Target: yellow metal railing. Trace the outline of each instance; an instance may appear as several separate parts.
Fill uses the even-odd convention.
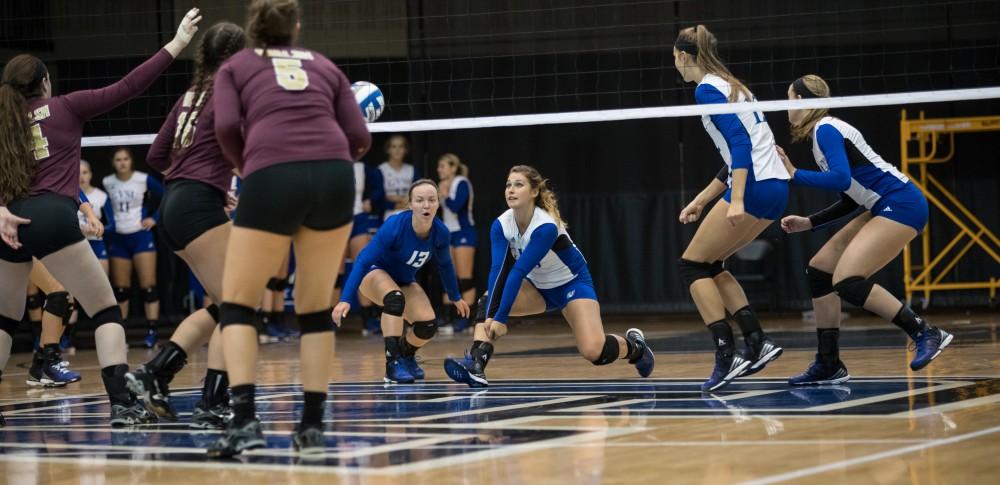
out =
[[[931,238],[931,224],[927,226],[919,238],[921,258],[916,263],[910,243],[904,247],[904,283],[907,301],[911,301],[915,292],[922,292],[924,307],[929,303],[932,291],[983,289],[989,290],[989,299],[993,302],[1000,287],[1000,279],[993,275],[987,281],[941,282],[973,247],[979,247],[1000,264],[1000,238],[977,217],[951,192],[928,171],[928,165],[950,162],[955,155],[955,134],[1000,131],[1000,116],[926,119],[921,111],[918,119],[908,120],[906,110],[902,110],[900,126],[901,169],[923,192],[932,206],[941,211],[959,230],[958,234],[932,257]],[[939,146],[947,139],[947,153],[939,155]],[[911,153],[911,142],[916,142],[916,153]],[[964,238],[969,238],[962,246],[958,245]]]

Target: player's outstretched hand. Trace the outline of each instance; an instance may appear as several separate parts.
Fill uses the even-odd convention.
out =
[[[781,219],[780,224],[782,229],[787,233],[793,233],[800,232],[812,229],[812,224],[809,218],[795,215],[790,215]]]
[[[332,317],[336,325],[340,327],[343,319],[347,316],[349,312],[351,307],[350,303],[344,302],[339,302],[334,308],[332,313]]]
[[[202,19],[199,8],[191,8],[185,15],[181,21],[174,37],[164,48],[175,58],[189,45],[198,30],[198,25]]]

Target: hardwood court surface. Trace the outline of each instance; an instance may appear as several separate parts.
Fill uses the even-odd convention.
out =
[[[695,321],[615,320],[607,328],[620,333],[633,324],[643,327],[657,355],[657,367],[651,379],[640,379],[626,362],[597,368],[575,354],[565,325],[556,321],[517,325],[501,343],[489,368],[490,388],[482,393],[448,381],[441,368],[444,356],[462,354],[469,336],[440,337],[421,352],[428,382],[410,386],[382,386],[381,339],[364,338],[351,328],[339,335],[326,422],[328,453],[317,462],[302,462],[291,452],[289,436],[299,415],[297,347],[290,342],[262,347],[258,409],[267,433],[268,447],[227,462],[205,460],[203,449],[217,434],[191,432],[184,423],[195,402],[205,368],[204,351],[192,356],[189,366],[172,383],[182,422],[111,431],[94,352],[85,350],[69,358],[85,380],[58,390],[31,390],[23,383],[27,353],[13,356],[0,384],[0,403],[9,425],[0,431],[0,484],[248,484],[252,483],[327,484],[652,483],[1000,483],[1000,345],[996,312],[970,316],[933,316],[932,321],[957,335],[951,347],[929,368],[915,374],[907,369],[910,354],[900,331],[870,319],[852,319],[845,323],[842,357],[854,378],[844,385],[813,388],[789,388],[784,379],[804,369],[814,356],[815,330],[796,319],[765,319],[765,327],[787,352],[763,372],[710,395],[697,390],[713,364],[707,335]],[[146,350],[133,348],[128,355],[133,365],[148,359]]]

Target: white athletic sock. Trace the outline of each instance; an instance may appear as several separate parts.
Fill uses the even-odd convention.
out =
[[[4,370],[6,365],[7,364],[11,353],[12,343],[12,336],[5,331],[0,330],[0,371]]]
[[[122,325],[115,323],[107,323],[98,327],[95,332],[95,340],[99,362],[102,369],[114,365],[127,364],[127,346],[125,333]]]

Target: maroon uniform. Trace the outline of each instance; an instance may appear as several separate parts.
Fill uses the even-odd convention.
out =
[[[35,139],[34,154],[37,165],[34,172],[29,197],[47,193],[56,193],[76,200],[79,192],[79,163],[81,156],[81,140],[84,122],[108,111],[144,92],[167,68],[174,59],[164,48],[155,55],[114,84],[101,89],[77,91],[66,95],[47,99],[37,98],[29,100],[30,116],[32,120],[32,131]]]
[[[262,49],[246,49],[232,56],[219,70],[214,80],[215,128],[218,140],[226,157],[239,168],[244,178],[262,168],[286,162],[324,160],[355,160],[370,146],[371,138],[346,76],[330,61],[320,54],[307,49],[286,47]]]
[[[194,91],[189,91],[177,101],[157,135],[148,152],[146,161],[150,166],[164,174],[167,182],[183,179],[204,182],[224,192],[229,191],[232,174],[232,165],[226,160],[216,139],[214,123],[215,114],[214,106],[211,98],[197,102]],[[177,140],[189,140],[177,149],[173,148]],[[178,131],[182,125],[188,133],[186,137]]]

